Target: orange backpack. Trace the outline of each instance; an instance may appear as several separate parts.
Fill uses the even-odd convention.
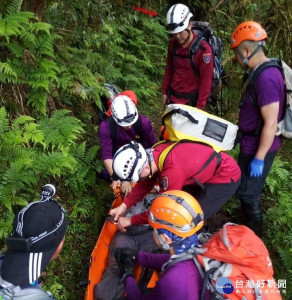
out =
[[[208,234],[199,234],[199,239],[203,247],[193,248],[180,255],[173,256],[167,264],[168,267],[175,263],[189,259],[193,259],[199,270],[203,279],[203,286],[200,299],[205,299],[205,293],[207,288],[212,294],[211,299],[250,300],[277,300],[282,299],[276,283],[273,277],[274,273],[271,260],[267,249],[262,241],[252,230],[245,226],[231,223],[226,223],[221,230],[211,236]]]
[[[226,223],[220,231],[214,234],[202,248],[203,253],[197,256],[198,261],[206,273],[215,266],[214,270],[210,272],[209,278],[217,291],[220,290],[220,286],[215,286],[219,278],[226,277],[231,281],[234,290],[228,294],[223,294],[224,298],[232,300],[254,300],[258,299],[265,300],[276,300],[281,299],[280,291],[278,290],[277,285],[273,277],[274,273],[271,260],[267,249],[263,242],[252,230],[245,226],[231,223]],[[221,282],[225,280],[220,279]]]

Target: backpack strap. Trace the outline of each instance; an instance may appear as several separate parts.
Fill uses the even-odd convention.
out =
[[[215,170],[213,176],[216,173],[221,163],[222,158],[221,157],[221,153],[219,152],[214,151],[202,167],[195,175],[191,177],[201,189],[204,193],[206,189],[203,183],[202,183],[197,179],[194,177],[206,169],[216,156],[217,160],[217,162]]]
[[[202,46],[201,45],[202,41],[205,40],[204,33],[205,32],[202,32],[197,35],[197,36],[190,47],[189,54],[191,65],[195,75],[197,78],[199,75],[199,71],[197,67],[195,65],[194,60],[194,56],[197,52]]]
[[[162,272],[165,272],[166,269],[172,266],[177,263],[187,260],[193,260],[203,280],[203,286],[200,295],[200,300],[204,300],[205,298],[206,289],[210,290],[212,297],[214,297],[210,299],[217,300],[224,300],[223,294],[222,296],[217,293],[215,288],[209,275],[217,269],[213,268],[206,272],[203,269],[196,257],[196,253],[200,253],[195,251],[196,252],[185,252],[181,254],[177,255],[173,255],[161,268]],[[191,249],[195,249],[196,251],[196,248]]]
[[[283,77],[284,79],[284,71],[281,62],[281,60],[277,58],[274,58],[269,61],[263,63],[259,66],[253,71],[252,71],[247,80],[246,86],[245,88],[248,94],[250,100],[252,104],[257,106],[257,100],[254,91],[254,85],[256,80],[263,70],[270,67],[275,67],[279,69],[280,70]],[[255,131],[241,132],[242,135],[245,136],[257,137],[260,136],[262,129],[263,125],[263,121],[261,118],[258,123],[256,128]],[[243,98],[245,94],[243,91]]]
[[[158,165],[160,172],[163,169],[164,163],[168,155],[173,148],[181,142],[181,140],[180,140],[178,141],[177,141],[166,148],[160,153],[158,160]],[[155,144],[156,145],[159,143]],[[163,142],[165,142],[164,140]],[[160,142],[159,144],[161,144]]]
[[[254,93],[254,85],[256,80],[263,70],[270,67],[275,67],[279,69],[280,70],[283,77],[284,78],[284,72],[282,67],[281,60],[277,58],[274,58],[269,61],[263,63],[254,70],[250,75],[248,79],[247,92],[248,92],[250,97],[250,101],[254,104],[257,105],[257,101],[256,97]]]
[[[113,142],[116,138],[116,123],[113,118],[114,117],[110,116],[108,117],[108,121],[110,132],[111,139]]]
[[[200,144],[199,142],[188,140],[179,140],[169,146],[163,150],[159,156],[158,161],[158,166],[160,171],[163,169],[164,163],[171,150],[180,143],[195,143]],[[204,170],[205,170],[215,157],[217,158],[217,163],[216,168],[214,174],[216,173],[221,163],[221,153],[219,153],[214,151],[199,171],[196,172],[194,176],[198,175],[200,173]],[[193,177],[191,178],[200,186],[202,190],[206,190],[203,184],[195,178]],[[162,144],[157,142],[154,146],[158,145],[156,144]],[[168,142],[166,141],[162,141],[162,143],[164,142]],[[201,144],[206,145],[206,144],[201,143]]]
[[[135,139],[136,141],[140,141],[144,139],[144,133],[142,129],[142,120],[140,115],[139,113],[137,121],[133,124],[133,126],[135,130],[136,134]]]

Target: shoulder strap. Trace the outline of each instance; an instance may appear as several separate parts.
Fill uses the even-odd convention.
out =
[[[283,69],[279,60],[280,59],[271,59],[271,60],[264,63],[263,63],[254,70],[250,75],[248,79],[249,81],[249,83],[247,87],[250,97],[250,99],[253,104],[257,104],[257,100],[254,93],[254,84],[256,80],[260,74],[263,70],[269,67],[277,67],[281,72],[284,78],[283,71]]]
[[[216,167],[214,173],[214,175],[217,171],[221,163],[221,152],[218,153],[214,151],[202,167],[198,172],[191,177],[197,184],[200,187],[203,192],[205,192],[205,187],[203,183],[202,183],[197,179],[194,177],[197,175],[207,168],[212,161],[215,157],[217,158],[217,162]]]
[[[215,268],[210,269],[209,271],[205,272],[197,259],[195,253],[181,253],[183,254],[172,256],[162,267],[162,272],[165,272],[166,269],[172,266],[177,263],[187,260],[193,260],[203,280],[203,287],[200,294],[200,300],[204,300],[206,291],[208,289],[213,297],[212,299],[217,300],[224,300],[224,296],[217,294],[214,286],[210,277],[210,274],[215,271]]]
[[[142,122],[140,114],[139,113],[137,121],[133,124],[133,126],[135,130],[135,131],[138,136],[134,138],[138,141],[139,140],[143,140],[144,137],[144,133],[142,129]]]
[[[201,46],[201,43],[204,39],[205,41],[204,33],[202,30],[197,36],[190,47],[190,60],[192,68],[194,72],[195,76],[199,76],[199,71],[197,67],[195,65],[194,60],[194,56],[197,52]]]
[[[114,117],[110,116],[108,118],[108,122],[110,131],[110,135],[113,142],[116,138],[116,123],[113,118]]]
[[[181,142],[181,140],[180,140],[178,141],[177,141],[172,144],[163,150],[160,154],[158,160],[158,165],[160,172],[163,169],[164,163],[167,157],[170,152],[177,144]]]
[[[179,140],[169,146],[163,150],[159,156],[158,161],[159,170],[162,170],[165,161],[172,149],[180,143],[197,143],[198,145],[198,142],[189,140]],[[211,155],[202,167],[194,176],[198,175],[201,172],[206,169],[211,162],[216,156],[217,159],[217,163],[216,168],[214,174],[215,174],[219,167],[221,163],[221,154],[220,152],[218,153],[214,151],[213,152]],[[202,185],[197,179],[193,178],[201,188],[202,188]],[[158,143],[154,145],[161,144],[162,143]]]

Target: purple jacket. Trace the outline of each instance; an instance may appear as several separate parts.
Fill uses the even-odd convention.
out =
[[[254,84],[254,94],[257,99],[257,105],[253,104],[249,98],[248,93],[245,93],[243,105],[241,106],[239,116],[239,129],[244,132],[247,132],[256,130],[258,123],[261,119],[261,113],[259,107],[265,106],[274,102],[279,102],[280,106],[279,108],[278,121],[284,118],[284,110],[285,94],[283,78],[280,71],[275,67],[270,67],[261,71]],[[240,143],[242,152],[246,154],[255,154],[259,146],[260,137],[243,136]],[[281,138],[276,136],[275,137],[274,141],[269,151],[270,152],[276,151],[281,146]]]
[[[200,292],[202,285],[202,278],[193,260],[186,260],[177,263],[167,268],[149,294],[143,295],[140,290],[135,281],[132,277],[128,277],[125,282],[125,289],[129,300],[196,300],[200,298]],[[153,254],[140,251],[138,254],[138,264],[142,266],[155,269],[160,271],[163,264],[169,260],[170,256],[169,254]]]
[[[135,130],[133,126],[127,130],[125,130],[120,126],[116,124],[116,137],[115,141],[112,141],[108,121],[106,118],[105,120],[101,122],[99,129],[99,138],[101,149],[102,160],[112,159],[114,154],[119,148],[128,143],[132,140],[135,140],[136,134]],[[143,140],[140,141],[144,148],[151,148],[151,146],[157,142],[152,125],[149,119],[145,115],[140,115],[141,119],[142,126],[142,130],[144,134]]]

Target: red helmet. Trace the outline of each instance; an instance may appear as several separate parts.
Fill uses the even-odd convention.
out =
[[[246,40],[255,41],[260,41],[267,40],[267,36],[266,32],[260,24],[256,22],[252,21],[246,21],[237,26],[235,30],[233,32],[231,36],[230,43],[230,49],[234,49],[238,47],[242,42]]]

